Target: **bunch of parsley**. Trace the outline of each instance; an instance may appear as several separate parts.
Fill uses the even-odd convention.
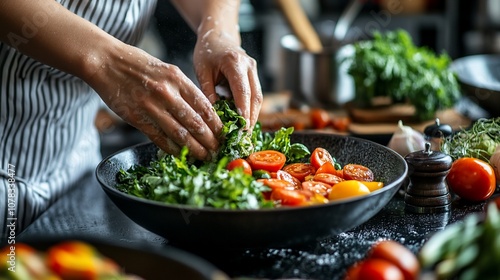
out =
[[[272,134],[261,130],[260,124],[256,125],[251,133],[245,130],[246,120],[236,113],[233,100],[221,99],[215,103],[214,108],[224,124],[221,137],[222,144],[216,158],[209,162],[195,162],[188,158],[188,150],[185,146],[178,157],[163,153],[159,153],[158,159],[152,161],[149,166],[134,166],[127,170],[119,170],[117,189],[128,194],[147,199],[163,202],[169,204],[180,204],[198,207],[209,207],[229,209],[253,209],[273,207],[272,202],[265,200],[261,193],[269,189],[250,175],[244,173],[242,169],[234,169],[230,171],[225,168],[229,161],[238,158],[245,158],[253,152],[270,149],[280,151],[286,155],[288,162],[300,161],[311,153],[302,143],[290,143],[290,136],[293,132],[293,128],[283,128]]]
[[[450,108],[457,102],[460,97],[459,85],[455,74],[449,68],[451,60],[445,53],[437,55],[432,51],[424,47],[415,46],[409,34],[402,29],[385,33],[375,32],[372,40],[361,41],[354,44],[355,52],[348,72],[353,78],[356,90],[355,97],[356,105],[360,107],[369,107],[374,96],[388,96],[395,102],[408,102],[416,108],[416,116],[418,120],[428,120],[434,118],[436,110]]]

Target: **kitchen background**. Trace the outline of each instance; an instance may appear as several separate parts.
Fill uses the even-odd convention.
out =
[[[474,54],[500,53],[500,1],[496,0],[365,0],[364,6],[348,31],[346,41],[352,42],[366,38],[375,30],[392,30],[400,28],[407,30],[417,46],[426,46],[439,53],[444,51],[453,59]],[[274,1],[266,0],[242,0],[240,11],[240,26],[243,48],[257,60],[264,95],[280,91],[281,56],[280,38],[291,32],[283,16]],[[168,1],[159,1],[156,13],[149,30],[141,43],[140,47],[165,61],[179,66],[192,80],[196,81],[192,67],[191,54],[196,39],[195,35]],[[115,119],[109,111],[103,110],[96,120],[96,124],[101,132],[103,156],[137,143],[148,141],[145,137],[133,128]],[[338,18],[350,0],[300,0],[301,4],[320,36],[331,36]]]

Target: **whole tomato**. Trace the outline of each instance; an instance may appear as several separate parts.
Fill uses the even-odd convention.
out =
[[[404,280],[404,275],[398,267],[392,263],[386,260],[382,259],[369,258],[361,261],[348,269],[346,275],[344,279],[347,280],[389,280],[387,279],[396,280]]]
[[[310,111],[311,121],[312,125],[314,129],[322,129],[328,126],[329,125],[331,120],[329,115],[327,111],[323,109],[317,108],[315,108]]]
[[[228,164],[226,167],[227,170],[232,170],[236,168],[242,168],[244,172],[245,173],[251,175],[252,175],[252,169],[249,163],[244,159],[238,158],[240,159],[235,159],[228,163]]]
[[[446,178],[447,183],[451,191],[463,199],[473,202],[478,202],[483,201],[491,197],[496,188],[496,182],[494,170],[491,165],[486,162],[476,158],[464,157],[465,158],[460,158],[454,161],[450,170]]]
[[[400,269],[404,276],[405,280],[417,280],[420,272],[420,264],[415,254],[402,244],[396,241],[392,240],[383,240],[374,244],[368,254],[368,258],[372,258],[383,259],[390,262],[395,265]]]

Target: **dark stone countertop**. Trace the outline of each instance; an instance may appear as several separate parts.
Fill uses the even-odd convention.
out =
[[[254,249],[237,251],[217,250],[192,252],[207,260],[232,277],[245,277],[275,279],[280,278],[324,279],[341,279],[347,267],[364,257],[372,244],[380,239],[391,239],[400,242],[416,253],[432,233],[443,229],[449,224],[459,221],[469,213],[484,211],[485,203],[475,204],[465,204],[458,199],[453,200],[451,211],[437,214],[415,214],[406,212],[401,189],[381,212],[365,223],[349,231],[312,244],[305,244],[294,248],[278,249]],[[170,246],[167,240],[140,227],[123,214],[106,195],[99,185],[93,173],[83,179],[78,187],[58,201],[18,236],[18,241],[35,239],[39,237],[47,237],[88,236],[134,244],[144,242],[166,248]]]

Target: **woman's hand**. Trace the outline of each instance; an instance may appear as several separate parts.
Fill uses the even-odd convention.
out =
[[[258,119],[263,97],[257,72],[257,66],[255,60],[246,54],[246,52],[226,33],[212,29],[203,34],[198,34],[197,42],[194,51],[194,65],[197,77],[203,92],[213,104],[217,98],[216,86],[229,87],[227,88],[232,94],[239,114],[249,121],[246,128],[253,128]]]
[[[240,1],[236,0],[171,0],[192,28],[197,33],[197,40],[194,52],[194,66],[197,77],[203,92],[213,104],[217,98],[216,86],[228,87],[234,99],[239,114],[248,120],[247,125],[250,130],[258,120],[263,98],[255,60],[246,54],[242,48],[238,22],[238,16]]]
[[[210,102],[196,85],[184,75],[177,66],[167,64],[134,47],[118,43],[112,52],[108,52],[106,57],[101,62],[101,66],[97,68],[97,72],[87,79],[88,83],[96,90],[107,105],[124,120],[141,131],[147,136],[158,146],[167,153],[178,154],[183,146],[187,146],[194,157],[205,160],[210,159],[212,154],[218,150],[218,138],[222,125]]]

